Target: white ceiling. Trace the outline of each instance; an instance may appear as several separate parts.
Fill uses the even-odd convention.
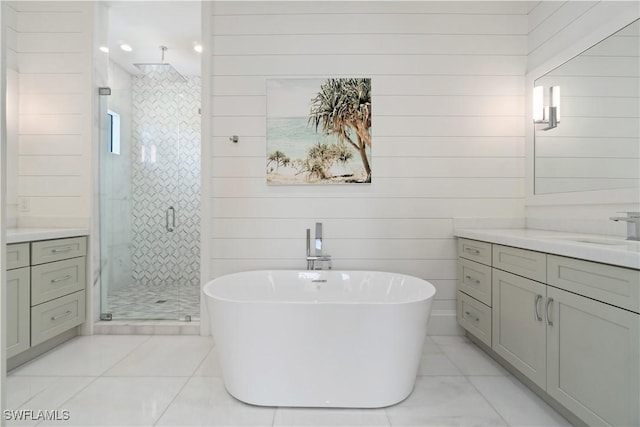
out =
[[[109,58],[132,74],[142,74],[133,63],[161,63],[161,53],[160,46],[165,46],[169,49],[165,52],[165,62],[170,64],[183,75],[200,75],[201,54],[194,51],[193,44],[201,42],[201,15],[200,2],[190,1],[109,1]],[[133,52],[123,52],[119,46],[122,42],[132,46]]]

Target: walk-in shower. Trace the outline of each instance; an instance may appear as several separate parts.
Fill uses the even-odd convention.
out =
[[[112,95],[101,97],[103,128],[100,154],[101,290],[101,317],[105,320],[114,319],[193,320],[199,318],[199,283],[200,223],[199,212],[200,176],[200,76],[183,77],[172,67],[157,67],[142,75],[133,75],[111,62],[109,76]]]

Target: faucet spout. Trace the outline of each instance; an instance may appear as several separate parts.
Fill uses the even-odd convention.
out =
[[[640,212],[626,212],[628,216],[618,217],[610,217],[611,220],[616,221],[623,221],[627,223],[627,240],[632,240],[636,241],[640,240]]]

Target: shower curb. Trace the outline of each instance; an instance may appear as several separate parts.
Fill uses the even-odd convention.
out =
[[[188,324],[178,321],[119,321],[99,321],[94,323],[94,334],[99,335],[200,335],[200,321],[189,322]]]

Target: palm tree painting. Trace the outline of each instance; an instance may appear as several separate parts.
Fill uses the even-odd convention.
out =
[[[371,183],[371,78],[329,78],[325,79],[271,79],[267,81],[267,154],[266,163],[267,183],[272,184],[316,184]]]

